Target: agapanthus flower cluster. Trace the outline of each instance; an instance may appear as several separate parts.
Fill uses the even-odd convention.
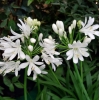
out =
[[[67,46],[65,42],[65,45],[67,50],[66,55],[67,55],[67,59],[66,60],[74,59],[73,60],[74,63],[78,63],[78,59],[82,61],[84,61],[84,58],[82,57],[88,57],[89,55],[88,48],[87,48],[89,43],[90,43],[92,39],[95,39],[95,36],[93,35],[99,36],[99,31],[97,30],[99,27],[99,25],[97,24],[93,25],[94,21],[94,18],[90,17],[89,18],[88,22],[87,20],[87,16],[85,19],[85,23],[82,21],[81,20],[77,22],[75,19],[69,27],[68,26],[68,31],[67,36],[64,36],[62,33],[63,37],[67,37],[68,38],[64,38],[67,42]],[[55,24],[52,24],[52,27],[55,33],[59,33],[57,28],[58,24],[57,23],[59,22],[56,22],[56,26]],[[62,21],[58,21],[60,22],[62,27],[59,27],[63,29],[61,30],[64,30],[63,25],[64,25]],[[63,38],[61,39],[61,36],[60,39],[62,42],[63,44],[61,45],[64,45]],[[75,28],[79,29],[77,30],[79,31],[75,31]],[[58,34],[59,36],[61,35],[59,34]],[[84,32],[84,37],[83,35]]]
[[[59,56],[61,53],[59,52],[62,52],[67,56],[66,59],[67,60],[73,59],[73,62],[77,64],[80,61],[84,61],[84,57],[88,57],[89,56],[88,47],[89,43],[93,40],[91,39],[95,39],[95,35],[98,36],[99,36],[99,31],[96,29],[100,28],[98,24],[93,25],[94,21],[94,18],[89,17],[89,18],[88,22],[86,17],[85,20],[85,24],[83,21],[79,21],[73,20],[72,24],[68,27],[67,32],[66,29],[64,27],[64,23],[61,21],[58,20],[57,19],[56,24],[52,24],[52,28],[54,32],[58,34],[60,40],[57,43],[55,38],[54,40],[53,37],[54,36],[49,35],[48,37],[42,38],[44,37],[43,34],[38,32],[39,28],[41,24],[37,19],[33,19],[29,17],[23,20],[19,19],[20,23],[17,24],[19,28],[20,33],[15,32],[12,28],[10,28],[12,35],[7,37],[0,38],[0,50],[4,51],[3,52],[2,55],[3,59],[4,60],[0,62],[0,74],[2,74],[6,75],[6,74],[11,72],[15,72],[15,75],[18,76],[18,72],[22,69],[28,68],[27,69],[27,75],[29,76],[33,71],[33,79],[34,81],[37,77],[37,75],[45,74],[49,73],[46,70],[47,66],[52,66],[52,69],[55,71],[57,67],[61,65],[63,61]],[[60,50],[64,49],[63,50],[63,51]],[[60,48],[63,47],[65,48]]]
[[[47,72],[42,70],[46,67],[45,66],[44,63],[39,61],[38,61],[40,57],[36,54],[35,56],[32,55],[32,51],[33,52],[36,41],[35,35],[34,35],[35,33],[33,31],[37,30],[40,25],[40,21],[39,21],[36,19],[32,19],[29,17],[23,21],[20,19],[19,18],[20,24],[19,23],[17,24],[21,33],[17,33],[12,30],[12,27],[11,30],[12,36],[11,36],[0,38],[0,50],[4,51],[3,52],[2,56],[4,61],[0,62],[0,73],[3,73],[4,75],[11,72],[15,72],[15,75],[18,76],[18,71],[24,68],[28,67],[27,73],[28,77],[31,73],[32,70],[34,74],[33,76],[34,81],[35,80],[37,76],[37,74],[42,74],[40,73],[47,74]]]

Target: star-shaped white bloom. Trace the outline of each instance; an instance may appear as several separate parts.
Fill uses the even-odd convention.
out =
[[[10,36],[8,37],[12,39],[10,40],[15,40],[19,38],[21,38],[22,42],[24,42],[24,37],[28,38],[30,35],[33,29],[32,30],[32,26],[31,28],[27,23],[24,23],[20,18],[19,20],[21,24],[17,23],[19,24],[17,24],[20,29],[22,34],[17,33],[15,32],[11,29],[10,29],[12,34],[15,36]]]
[[[94,18],[89,17],[89,19],[87,23],[87,18],[85,18],[85,23],[81,21],[81,23],[82,27],[79,31],[90,37],[91,39],[95,39],[95,36],[93,35],[99,36],[99,31],[97,31],[95,30],[99,28],[99,25],[97,24],[93,25],[94,21]]]
[[[14,42],[11,42],[7,41],[9,42],[5,41],[9,44],[8,45],[6,44],[7,47],[4,46],[5,50],[4,49],[3,57],[8,58],[10,59],[8,60],[11,60],[15,58],[17,54],[18,56],[18,60],[20,58],[21,59],[25,59],[25,55],[23,51],[21,49],[20,40],[19,39]],[[9,45],[10,45],[10,46],[9,47]]]
[[[87,53],[88,49],[86,48],[88,44],[86,43],[82,43],[79,41],[75,42],[77,41],[74,41],[73,44],[68,44],[68,46],[70,50],[66,52],[67,57],[68,56],[67,60],[71,60],[69,59],[73,58],[73,62],[76,63],[78,63],[78,59],[81,59],[79,60],[84,61],[83,55],[84,57],[88,57],[89,55],[88,51]]]
[[[51,56],[47,54],[44,52],[42,52],[42,57],[41,55],[42,59],[46,62],[45,63],[49,65],[50,63],[52,65],[52,69],[55,71],[56,70],[56,66],[58,66],[62,64],[62,59],[60,58],[55,58],[52,54]]]
[[[13,61],[9,61],[7,62],[0,62],[0,74],[4,73],[2,74],[6,75],[7,73],[14,72],[15,72],[15,75],[18,76],[18,71],[21,69],[19,67],[20,61],[15,62]]]
[[[37,65],[43,65],[43,62],[38,62],[39,58],[39,56],[37,54],[32,60],[27,54],[26,57],[27,62],[23,63],[18,67],[22,68],[26,68],[28,65],[28,69],[27,73],[28,77],[31,73],[31,71],[35,72],[34,71],[36,72],[34,73],[41,74],[41,70],[40,69]],[[33,77],[35,77],[34,75]]]
[[[57,66],[58,66],[62,64],[62,59],[60,58],[55,57],[57,58],[53,57],[56,55],[57,57],[60,53],[56,51],[55,50],[57,44],[56,44],[54,39],[50,36],[49,37],[42,40],[43,35],[41,34],[40,33],[39,39],[41,42],[40,41],[40,46],[44,48],[42,49],[41,53],[42,51],[42,56],[41,56],[44,61],[48,64],[51,64],[54,71],[56,70],[55,64]]]

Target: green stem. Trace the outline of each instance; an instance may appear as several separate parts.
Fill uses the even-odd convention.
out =
[[[76,64],[74,64],[75,70],[77,74],[80,84],[85,95],[87,99],[87,100],[91,100],[90,99],[86,90],[84,86],[81,78],[78,71]]]
[[[56,80],[58,84],[62,86],[61,84],[52,70],[50,66],[49,67],[51,72]]]
[[[81,72],[81,77],[83,83],[83,72],[82,61],[80,62]]]
[[[40,87],[39,78],[37,78],[37,82],[38,88],[38,93],[40,93]]]
[[[24,79],[24,100],[27,100],[27,72],[28,66],[26,69],[25,67]]]

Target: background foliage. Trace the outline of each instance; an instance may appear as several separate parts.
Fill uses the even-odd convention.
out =
[[[98,22],[99,18],[99,1],[97,0],[3,0],[0,4],[0,37],[10,35],[10,28],[11,26],[14,31],[19,32],[18,28],[16,24],[17,23],[19,18],[23,18],[28,17],[36,18],[42,22],[42,24],[39,31],[46,35],[44,36],[46,37],[53,34],[53,37],[57,38],[56,34],[54,34],[51,25],[57,21],[55,20],[62,20],[64,23],[66,31],[67,31],[68,27],[74,19],[79,20],[84,20],[84,17],[89,16],[94,17],[95,19],[95,23],[100,23]],[[63,57],[64,62],[62,66],[59,67],[55,73],[50,70],[52,72],[47,75],[39,79],[38,82],[40,84],[35,84],[35,82],[29,80],[33,80],[30,76],[28,79],[28,91],[30,91],[36,87],[38,87],[38,96],[35,100],[86,100],[85,96],[84,95],[81,90],[82,86],[80,86],[79,81],[81,81],[77,79],[77,74],[79,74],[74,71],[74,65],[70,66],[69,66],[71,62],[66,62],[65,57]],[[88,46],[92,49],[90,53],[91,57],[90,58],[86,60],[82,67],[83,67],[83,80],[84,86],[91,100],[98,100],[98,51],[99,42],[98,44],[98,38],[97,36],[95,41],[94,39],[91,44]],[[0,86],[0,100],[13,100],[22,95],[23,95],[23,71],[21,71],[21,76],[17,77],[13,76],[13,73],[4,77],[0,75],[0,81],[1,79]],[[79,71],[80,70],[79,66],[77,66]],[[0,60],[2,57],[1,55]]]

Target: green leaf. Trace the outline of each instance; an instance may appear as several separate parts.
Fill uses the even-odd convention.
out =
[[[10,87],[10,84],[12,84],[9,78],[5,76],[3,79],[4,84],[9,87]]]
[[[19,82],[13,84],[18,88],[23,88],[23,84]]]
[[[5,27],[7,24],[7,19],[5,19],[5,21],[4,19],[0,25],[1,28]]]
[[[8,23],[8,24],[9,31],[11,26],[12,30],[15,30],[16,29],[16,25],[14,21],[15,20],[10,20]]]
[[[1,13],[0,14],[0,20],[3,20],[7,18],[6,14],[3,12]]]
[[[59,100],[76,100],[78,99],[66,97],[64,97],[61,99]]]
[[[12,83],[14,83],[18,81],[18,78],[21,76],[16,76],[18,77],[14,76],[12,79]]]
[[[47,93],[51,96],[52,96],[52,99],[55,100],[61,100],[58,96],[50,92]]]
[[[15,99],[8,97],[3,97],[3,100],[15,100]]]
[[[28,0],[27,6],[28,5],[29,6],[34,0]]]
[[[83,0],[77,0],[78,4],[81,5],[82,1]]]
[[[14,88],[13,84],[10,84],[9,87],[10,91],[13,92],[14,92]]]

